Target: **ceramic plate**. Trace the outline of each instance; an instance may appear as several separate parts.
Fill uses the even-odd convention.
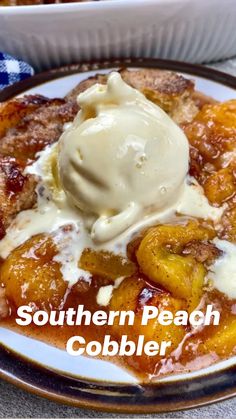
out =
[[[5,379],[30,391],[49,398],[78,406],[113,411],[136,413],[146,413],[177,410],[201,405],[226,398],[236,394],[236,362],[235,358],[217,364],[207,369],[192,373],[172,376],[163,379],[154,384],[142,384],[126,370],[108,362],[84,357],[71,357],[66,352],[0,327],[0,376]],[[0,102],[24,93],[31,94],[38,93],[50,97],[62,97],[82,80],[98,72],[104,73],[121,66],[136,67],[151,67],[169,69],[182,73],[187,77],[195,79],[197,89],[221,101],[236,98],[236,78],[219,72],[202,67],[178,62],[155,60],[139,60],[133,61],[122,61],[76,65],[41,74],[6,89],[0,95]]]
[[[216,61],[231,57],[236,54],[236,33],[235,29],[236,11],[236,0],[109,0],[107,1],[27,6],[0,7],[0,40],[1,50],[20,58],[31,64],[38,71],[54,68],[62,65],[89,60],[101,60],[119,57],[157,57],[165,59],[183,60],[196,63]]]

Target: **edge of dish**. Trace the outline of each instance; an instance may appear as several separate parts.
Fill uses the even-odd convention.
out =
[[[181,380],[181,386],[176,386],[177,381],[159,382],[151,384],[111,384],[88,380],[81,378],[73,378],[39,365],[14,353],[0,344],[0,378],[36,395],[45,397],[51,400],[79,407],[101,410],[109,412],[130,413],[137,414],[167,412],[197,407],[227,399],[236,395],[236,365],[208,374],[202,374],[197,377]],[[0,92],[0,102],[7,100],[31,88],[52,80],[77,73],[122,66],[165,69],[202,77],[236,89],[236,77],[227,74],[222,72],[201,66],[175,61],[155,59],[120,59],[69,65],[41,73],[7,88]]]

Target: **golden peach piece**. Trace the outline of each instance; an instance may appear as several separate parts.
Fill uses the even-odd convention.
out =
[[[160,225],[150,230],[143,239],[137,251],[137,260],[142,271],[150,280],[159,284],[171,293],[175,298],[181,298],[192,301],[190,305],[196,304],[202,294],[202,289],[205,273],[205,269],[203,265],[199,263],[191,256],[183,256],[175,253],[180,252],[186,244],[194,240],[207,240],[214,237],[215,233],[211,230],[201,226],[194,222],[189,222],[187,226],[177,225]]]
[[[124,279],[117,289],[114,289],[112,298],[108,309],[118,311],[127,310],[131,310],[136,313],[134,326],[130,327],[129,325],[121,326],[117,327],[117,332],[121,334],[126,333],[137,337],[141,334],[144,334],[146,340],[150,340],[154,339],[165,340],[167,337],[173,340],[176,328],[177,338],[179,335],[178,331],[182,329],[181,327],[172,325],[170,327],[161,325],[158,323],[157,319],[153,319],[149,320],[147,325],[142,325],[141,322],[143,311],[143,306],[151,305],[157,307],[160,313],[164,310],[172,311],[173,315],[177,311],[183,308],[183,302],[182,300],[171,297],[169,293],[155,290],[149,287],[143,279],[137,277],[135,282],[134,277]],[[183,329],[180,333],[181,337],[183,337]]]
[[[214,164],[214,160],[223,152],[235,150],[236,144],[236,100],[232,100],[222,103],[218,103],[214,105],[206,105],[201,109],[190,123],[183,126],[185,132],[191,145],[199,151],[206,162],[210,162]]]
[[[134,274],[136,270],[135,264],[126,259],[122,258],[122,256],[116,255],[106,251],[101,251],[97,252],[90,249],[85,249],[82,254],[79,262],[80,268],[90,272],[91,274],[100,276],[111,280],[115,280],[119,277],[130,276]]]
[[[232,207],[225,212],[222,218],[222,228],[220,234],[222,239],[228,240],[232,242],[236,243],[236,207]]]
[[[35,309],[42,309],[46,310],[53,309],[59,309],[63,304],[67,288],[67,284],[63,279],[60,270],[60,264],[52,259],[57,253],[55,245],[50,237],[45,235],[37,235],[30,239],[13,251],[3,263],[0,272],[0,281],[5,287],[6,298],[17,307],[24,305],[30,305]]]
[[[172,345],[169,352],[176,348],[179,343],[184,337],[184,328],[181,326],[177,326],[173,324],[169,325],[160,325],[157,319],[150,319],[147,325],[140,325],[139,333],[145,335],[145,339],[148,340],[167,341],[171,341]],[[183,301],[179,299],[171,297],[169,293],[162,293],[156,295],[149,304],[158,308],[159,312],[160,313],[166,310],[172,312],[174,316],[177,311],[184,308]]]
[[[155,291],[151,288],[142,280],[137,278],[136,283],[133,278],[129,278],[124,280],[118,288],[114,290],[112,299],[108,309],[115,310],[134,310],[136,314],[134,324],[130,325],[126,324],[122,326],[115,323],[112,327],[112,334],[116,339],[120,340],[123,335],[127,335],[129,341],[138,342],[139,336],[144,336],[144,342],[154,341],[161,345],[162,342],[169,342],[165,352],[165,358],[176,349],[183,339],[186,332],[184,326],[166,325],[160,325],[157,319],[153,319],[149,320],[147,325],[141,325],[143,313],[143,305],[149,305],[157,307],[160,313],[164,310],[170,310],[173,314],[178,310],[183,309],[183,302],[170,296],[168,293]],[[155,370],[156,364],[164,357],[159,354],[151,357],[143,352],[141,356],[129,357],[126,359],[128,364],[141,372],[145,371],[152,374]],[[150,299],[145,301],[146,297],[150,295]]]
[[[205,342],[204,341],[200,347],[200,350],[203,346],[203,350],[207,353],[213,352],[217,354],[218,356],[223,357],[227,357],[236,353],[236,342],[235,338],[236,334],[236,316],[230,316],[222,322],[221,322],[219,326],[215,326],[215,333],[207,338]]]
[[[230,167],[224,168],[213,174],[208,177],[204,185],[204,190],[206,195],[208,199],[211,203],[221,205],[227,200],[232,197],[236,190],[236,175],[233,168],[229,166]]]
[[[195,265],[193,261],[193,268],[191,278],[191,295],[188,299],[188,303],[187,308],[189,313],[190,313],[195,309],[197,308],[201,300],[203,293],[204,280],[206,272],[206,271],[202,263],[195,263]]]
[[[112,326],[112,334],[117,338],[121,338],[122,335],[127,335],[133,340],[138,339],[139,334],[140,322],[140,317],[137,313],[140,304],[141,292],[145,289],[146,285],[145,281],[138,277],[131,277],[123,280],[119,286],[119,287],[113,290],[113,294],[108,309],[120,312],[123,310],[126,311],[131,311],[135,313],[135,324],[131,326],[127,325],[121,326],[119,322],[117,318]],[[132,336],[129,336],[131,332]]]
[[[146,286],[146,284],[144,280],[138,277],[131,277],[123,280],[118,288],[114,289],[111,301],[110,300],[109,309],[111,310],[115,310],[119,311],[124,310],[131,310],[136,311],[139,303],[139,296],[141,292]]]

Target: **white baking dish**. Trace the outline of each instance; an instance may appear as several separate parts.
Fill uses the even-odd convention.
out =
[[[156,57],[197,62],[208,62],[228,58],[236,54],[236,32],[235,28],[236,14],[236,0],[109,0],[108,1],[35,6],[7,7],[0,7],[0,50],[4,51],[26,60],[34,66],[36,70],[46,69],[66,64],[90,60],[98,60],[113,57]]]

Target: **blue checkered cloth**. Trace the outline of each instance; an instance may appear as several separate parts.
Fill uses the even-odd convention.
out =
[[[32,67],[28,64],[23,61],[17,59],[13,57],[8,54],[0,52],[0,90],[1,90],[10,85],[25,79],[33,75],[34,71]]]

